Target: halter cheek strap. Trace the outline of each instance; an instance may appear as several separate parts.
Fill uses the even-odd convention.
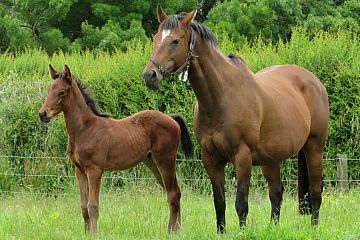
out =
[[[192,27],[191,29],[191,39],[188,53],[184,63],[175,71],[174,72],[170,72],[167,70],[152,57],[150,59],[151,62],[157,67],[159,71],[163,76],[171,78],[172,77],[177,74],[181,72],[180,78],[183,82],[185,78],[185,73],[187,72],[190,65],[190,61],[193,55],[193,53],[196,43],[196,34]]]

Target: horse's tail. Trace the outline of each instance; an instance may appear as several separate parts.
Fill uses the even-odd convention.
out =
[[[309,194],[309,182],[308,171],[305,154],[303,150],[300,150],[298,154],[298,190],[299,206],[299,210],[300,214],[310,214],[311,212],[311,203]]]
[[[180,126],[181,132],[181,141],[182,149],[184,153],[186,158],[194,158],[194,151],[192,142],[189,130],[186,123],[185,118],[180,114],[169,114],[169,116],[173,118],[178,124]]]

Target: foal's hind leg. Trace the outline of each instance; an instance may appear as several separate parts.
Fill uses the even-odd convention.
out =
[[[180,203],[181,193],[177,181],[175,169],[175,165],[176,157],[175,153],[173,154],[168,154],[164,156],[160,156],[160,154],[153,153],[153,156],[158,165],[158,168],[161,175],[164,186],[164,188],[167,193],[168,202],[170,210],[170,217],[168,227],[168,232],[179,230],[181,226],[181,222]]]
[[[312,225],[318,225],[319,211],[322,199],[321,192],[321,182],[323,167],[323,145],[321,142],[319,143],[318,139],[310,137],[307,141],[303,149],[305,154],[308,169],[309,183],[309,188],[311,204],[311,221]]]
[[[77,180],[80,190],[80,197],[82,213],[84,219],[85,225],[85,233],[87,233],[90,229],[90,219],[89,217],[87,205],[88,201],[88,183],[86,175],[81,170],[76,167],[75,170]]]
[[[281,182],[280,175],[280,164],[276,164],[272,166],[261,166],[262,172],[268,183],[269,187],[269,196],[271,203],[272,208],[271,211],[271,220],[272,220],[276,223],[279,221],[281,204],[282,202],[283,186]]]
[[[154,161],[149,157],[147,157],[143,162],[152,172],[154,175],[158,183],[164,188],[164,186],[162,178],[158,168]]]

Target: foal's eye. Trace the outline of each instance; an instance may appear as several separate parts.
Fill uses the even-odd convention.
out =
[[[66,91],[65,90],[61,90],[58,94],[59,97],[62,97],[66,95]]]
[[[180,41],[180,39],[176,39],[172,41],[171,40],[171,45],[178,45]]]

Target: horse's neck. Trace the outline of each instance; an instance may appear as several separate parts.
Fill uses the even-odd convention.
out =
[[[64,110],[64,114],[66,127],[70,139],[75,139],[78,134],[84,131],[84,129],[88,127],[87,123],[92,119],[96,118],[95,114],[91,110],[86,103],[85,100],[76,84],[77,83],[73,83],[72,90],[69,94],[70,94],[70,105],[68,109]]]
[[[217,49],[207,44],[201,40],[201,41],[196,44],[195,53],[198,57],[193,57],[191,63],[189,70],[189,80],[199,103],[199,106],[207,112],[217,111],[218,107],[222,107],[224,97],[229,98],[229,94],[232,94],[236,91],[228,91],[237,88],[236,94],[241,94],[242,91],[252,91],[255,89],[248,89],[257,84],[253,77],[253,73],[242,63],[235,64],[230,62],[230,60]]]

